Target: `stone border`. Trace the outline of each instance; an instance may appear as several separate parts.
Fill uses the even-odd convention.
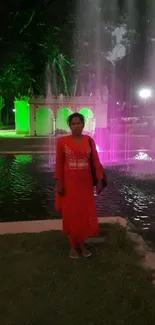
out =
[[[57,230],[62,230],[62,220],[60,219],[55,219],[53,220],[46,220],[34,221],[14,222],[5,222],[0,223],[0,235],[11,234],[31,233],[38,233],[46,231]],[[121,225],[124,229],[127,225],[127,221],[125,218],[119,217],[99,217],[98,220],[99,224],[107,223],[116,224],[116,223]]]
[[[127,236],[131,239],[134,244],[134,247],[137,252],[141,258],[141,261],[144,268],[152,271],[152,282],[155,286],[155,252],[148,246],[144,240],[141,235],[138,234],[129,227],[127,223],[127,229],[126,227],[127,232]]]
[[[44,150],[38,151],[40,150],[36,151],[38,150],[28,150],[24,151],[24,150],[22,151],[18,150],[12,151],[0,150],[0,154],[3,155],[12,155],[16,154],[23,155],[27,154],[27,155],[31,154],[35,155],[33,154],[40,154],[45,155],[50,154],[54,154],[54,151],[50,151],[50,149],[48,150],[46,150],[42,151]]]

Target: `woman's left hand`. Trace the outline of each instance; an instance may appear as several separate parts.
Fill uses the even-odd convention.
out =
[[[96,188],[97,195],[98,195],[102,192],[103,188],[102,184],[102,180],[99,180],[97,185]]]

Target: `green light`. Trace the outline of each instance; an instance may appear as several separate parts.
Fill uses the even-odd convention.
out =
[[[15,123],[16,133],[19,134],[29,134],[29,105],[27,101],[20,101],[16,100],[15,103]]]
[[[81,109],[80,109],[79,113],[83,115],[85,118],[85,119],[89,118],[93,118],[93,114],[91,110],[87,108],[83,108]]]
[[[16,155],[12,162],[11,169],[10,167],[11,183],[11,193],[14,195],[19,196],[21,200],[23,199],[22,195],[23,191],[23,185],[26,196],[24,199],[25,200],[29,199],[32,192],[33,192],[33,188],[35,183],[33,178],[32,177],[31,172],[30,174],[26,168],[25,170],[25,166],[30,163],[31,163],[32,159],[32,156],[30,155]]]
[[[36,134],[39,136],[48,135],[52,133],[53,133],[53,117],[52,113],[50,109],[43,107],[45,108],[42,108],[38,109],[36,117]]]
[[[79,110],[79,113],[83,115],[85,119],[85,129],[84,127],[85,132],[93,133],[95,128],[94,117],[93,113],[90,109],[86,108],[83,108]]]
[[[70,132],[70,129],[67,123],[67,118],[70,117],[68,116],[72,114],[71,110],[68,108],[63,108],[59,110],[57,114],[56,123],[56,129],[61,130],[68,132]]]
[[[2,132],[0,129],[0,139],[1,137],[4,138],[21,138],[25,137],[25,134],[16,134],[16,131],[13,130],[9,131],[2,130]]]
[[[45,107],[44,107],[37,110],[36,119],[35,130],[36,128],[36,134],[39,136],[45,136],[54,133],[54,120],[53,115],[51,110]],[[16,133],[19,134],[29,134],[29,105],[27,101],[22,101],[16,100],[15,103],[15,115]],[[72,112],[69,108],[62,108],[58,111],[56,119],[56,129],[58,130],[62,130],[66,132],[70,132],[70,129],[67,123],[67,119]],[[85,117],[86,124],[85,122],[85,131],[90,133],[94,132],[95,126],[95,122],[93,113],[90,109],[86,108],[83,108],[78,111]]]
[[[33,162],[32,161],[32,155],[16,155],[15,158],[16,162],[20,164],[25,164]]]

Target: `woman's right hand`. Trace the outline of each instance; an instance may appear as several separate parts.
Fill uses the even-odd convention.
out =
[[[56,189],[58,193],[60,196],[64,196],[64,190],[63,181],[62,183],[61,179],[58,179],[56,183]]]

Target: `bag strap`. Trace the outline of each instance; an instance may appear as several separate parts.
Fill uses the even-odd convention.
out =
[[[92,143],[90,135],[89,138],[89,144],[91,148],[91,155],[92,153]]]
[[[91,138],[89,135],[89,144],[91,149],[90,156],[90,162],[92,166],[93,164],[93,148]]]

